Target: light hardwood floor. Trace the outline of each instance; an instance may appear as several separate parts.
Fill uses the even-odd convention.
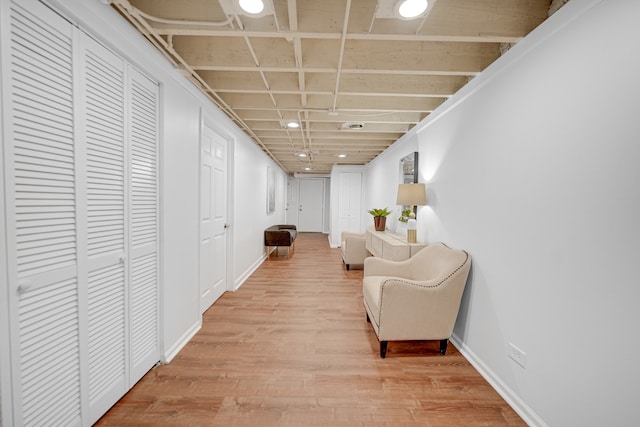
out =
[[[300,233],[294,254],[287,260],[285,250],[273,255],[235,292],[227,292],[205,313],[201,330],[173,361],[151,371],[95,425],[102,426],[453,426],[520,426],[525,424],[518,416],[450,343],[446,357],[438,354],[438,342],[390,342],[386,360],[380,358],[378,341],[366,318],[362,301],[361,270],[346,271],[341,261],[339,249],[330,249],[326,234]]]

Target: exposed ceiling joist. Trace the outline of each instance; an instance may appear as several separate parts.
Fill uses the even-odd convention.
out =
[[[241,11],[235,0],[183,0],[179,2],[152,0],[111,0],[112,5],[177,66],[274,160],[289,173],[300,173],[310,166],[313,173],[329,173],[333,164],[365,164],[373,159],[498,58],[508,46],[515,44],[547,18],[551,0],[434,0],[425,16],[412,21],[396,19],[392,9],[397,0],[267,0],[266,11],[256,17]],[[286,129],[289,121],[299,122],[300,129]],[[362,130],[350,127],[352,123],[362,124]],[[310,155],[303,159],[296,155],[302,152]],[[554,0],[556,5],[567,0]]]

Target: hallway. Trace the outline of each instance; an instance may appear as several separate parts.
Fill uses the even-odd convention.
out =
[[[380,359],[378,342],[372,329],[366,322],[361,289],[362,270],[345,271],[338,249],[330,249],[326,235],[319,233],[300,233],[291,259],[286,259],[286,251],[274,254],[235,292],[226,292],[205,314],[202,329],[171,363],[152,370],[95,425],[102,426],[381,426],[517,426],[525,425],[518,416],[461,355],[451,343],[445,357],[438,355],[438,342],[390,342],[387,359]]]

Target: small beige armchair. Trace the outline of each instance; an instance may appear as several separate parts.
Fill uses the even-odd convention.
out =
[[[469,254],[465,251],[452,249],[442,243],[435,243],[429,245],[408,260],[396,262],[374,257],[367,258],[364,263],[363,296],[367,319],[371,324],[380,343],[380,357],[385,358],[389,341],[420,340],[440,340],[440,354],[444,355],[459,311],[461,299],[470,269],[471,261]]]
[[[363,265],[365,259],[370,255],[366,248],[366,241],[365,234],[363,233],[342,232],[341,241],[341,249],[343,261],[348,271],[351,265]]]

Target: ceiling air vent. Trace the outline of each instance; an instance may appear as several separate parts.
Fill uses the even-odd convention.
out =
[[[364,124],[359,122],[346,122],[341,125],[341,129],[346,130],[359,130],[364,128]]]

